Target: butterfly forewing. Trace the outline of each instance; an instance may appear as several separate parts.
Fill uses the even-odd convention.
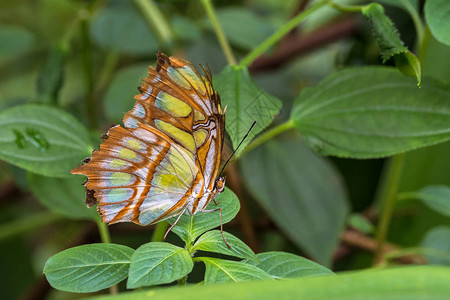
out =
[[[87,201],[98,202],[98,209],[102,216],[104,222],[112,223],[130,221],[143,225],[154,223],[180,213],[187,207],[192,214],[196,212],[200,199],[211,200],[211,194],[218,171],[223,142],[224,122],[218,94],[212,89],[211,74],[207,70],[203,78],[190,63],[159,53],[156,69],[150,67],[149,76],[143,80],[139,95],[135,96],[136,102],[132,110],[124,115],[124,127],[116,126],[109,130],[99,150],[94,152],[89,162],[73,170],[72,173],[85,175],[89,177],[86,183]],[[202,202],[201,210],[207,205]]]

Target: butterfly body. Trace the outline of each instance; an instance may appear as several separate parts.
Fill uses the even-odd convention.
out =
[[[143,225],[152,224],[182,213],[186,210],[193,214],[205,209],[206,205],[224,188],[224,178],[218,178],[224,135],[224,117],[218,93],[214,91],[210,72],[203,69],[205,77],[201,76],[191,63],[159,53],[156,68],[150,67],[148,77],[143,80],[139,95],[135,96],[136,102],[132,110],[126,113],[123,119],[124,127],[118,125],[110,128],[99,150],[95,151],[87,163],[71,171],[75,174],[85,174],[88,178],[85,184],[87,193],[86,203],[90,206],[96,204],[104,222],[109,224],[128,221]]]

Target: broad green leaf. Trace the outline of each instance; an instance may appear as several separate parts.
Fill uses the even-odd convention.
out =
[[[222,106],[226,107],[226,129],[231,138],[233,146],[235,150],[243,138],[250,128],[253,122],[256,121],[256,125],[249,134],[236,153],[237,157],[244,150],[246,145],[259,133],[267,127],[278,113],[281,107],[281,101],[275,97],[269,95],[254,84],[247,69],[245,68],[239,68],[232,66],[227,66],[221,73],[214,78],[214,86],[220,94],[222,101]]]
[[[69,46],[65,44],[61,43],[56,45],[51,49],[47,59],[46,64],[42,68],[39,75],[37,85],[38,101],[44,103],[56,103],[58,99],[58,95],[63,84],[65,73],[64,75],[66,59],[69,53]]]
[[[134,96],[138,94],[138,88],[140,85],[141,79],[146,78],[148,75],[149,64],[138,64],[127,67],[118,71],[108,88],[104,98],[104,111],[109,121],[116,122],[120,122],[126,112],[132,109],[135,102]]]
[[[348,218],[347,222],[349,226],[350,226],[365,234],[372,234],[375,232],[375,228],[373,224],[369,222],[367,218],[362,215],[358,213],[352,213]]]
[[[199,257],[194,260],[205,262],[206,267],[205,276],[204,280],[205,284],[211,284],[229,282],[240,282],[244,281],[265,280],[269,280],[273,278],[265,272],[257,267],[241,262],[225,260],[216,258],[204,257]]]
[[[426,205],[430,208],[437,212],[446,216],[450,217],[450,187],[443,185],[431,185],[423,188],[418,191],[408,193],[400,194],[400,196],[404,195],[406,197],[411,198],[415,198],[419,199]]]
[[[116,2],[115,5],[108,6],[102,10],[94,19],[90,28],[90,33],[93,40],[100,46],[108,49],[126,54],[143,55],[147,55],[158,50],[158,45],[154,36],[149,30],[145,22],[139,13],[134,9],[132,5],[126,2]]]
[[[74,219],[84,219],[99,220],[99,216],[95,208],[88,208],[84,201],[85,197],[85,188],[82,187],[82,183],[85,179],[80,176],[72,176],[69,178],[53,178],[39,175],[32,173],[27,173],[27,182],[32,192],[39,201],[40,203],[53,212]]]
[[[246,263],[256,266],[269,274],[274,278],[284,278],[307,277],[333,275],[334,273],[330,270],[310,260],[290,253],[273,251],[275,252],[267,252],[256,254],[260,262],[256,263],[253,261],[246,261]]]
[[[251,260],[258,261],[253,251],[243,242],[232,234],[225,232],[223,232],[226,239],[231,248],[231,249],[226,245],[221,234],[220,230],[212,230],[200,236],[192,248],[192,251],[200,250],[205,251],[218,253],[236,257],[241,258],[245,258]]]
[[[376,41],[380,50],[383,61],[383,63],[393,57],[394,57],[395,63],[401,72],[408,76],[416,77],[420,87],[421,82],[421,66],[417,57],[406,48],[401,40],[395,27],[389,18],[385,15],[383,6],[377,3],[371,3],[363,8],[362,11],[363,15],[368,19],[371,24]]]
[[[136,250],[131,258],[131,262],[128,281],[127,282],[127,288],[136,288],[144,286],[149,286],[159,284],[170,283],[190,273],[193,267],[193,263],[190,255],[187,250],[168,243],[158,242],[151,242],[143,245]]]
[[[450,51],[450,46],[443,44],[439,42],[431,35],[427,48],[427,50],[424,56],[423,70],[424,76],[429,76],[434,78],[438,80],[447,85],[450,85],[450,60],[445,59]]]
[[[71,176],[70,171],[73,168],[84,158],[92,153],[92,148],[86,128],[81,124],[72,116],[64,111],[56,108],[40,105],[22,105],[5,110],[0,113],[0,158],[12,164],[16,165],[29,171],[48,176],[57,177],[62,177]]]
[[[250,50],[257,46],[273,33],[274,29],[269,25],[270,23],[252,12],[252,10],[241,8],[243,7],[226,7],[217,10],[217,16],[224,31],[231,44],[244,49]]]
[[[32,32],[27,29],[23,27],[2,24],[0,27],[0,58],[3,60],[19,55],[26,51],[31,49],[35,42],[35,38]]]
[[[58,253],[48,259],[46,263],[43,271],[47,279],[51,286],[57,289],[70,292],[86,293],[98,291],[109,287],[120,282],[128,276],[128,271],[131,257],[134,251],[133,249],[122,245],[105,243],[103,244],[94,244],[84,245],[68,249]]]
[[[164,300],[168,299],[175,300],[187,300],[210,299],[212,294],[216,300],[245,299],[257,300],[270,299],[326,300],[380,300],[447,300],[450,293],[450,287],[448,283],[450,278],[450,268],[433,266],[414,266],[385,269],[346,272],[336,276],[323,276],[308,278],[298,278],[287,280],[243,282],[238,284],[203,285],[193,285],[183,288],[177,287],[129,293],[124,293],[114,297],[108,296],[96,297],[92,299],[107,300],[111,299],[120,300]]]
[[[281,230],[298,246],[316,260],[325,265],[329,265],[343,228],[348,210],[346,194],[339,174],[330,163],[310,150],[294,137],[290,139],[272,140],[253,150],[244,157],[241,164],[244,178],[250,191]]]
[[[430,0],[425,2],[424,10],[425,12],[425,18],[431,32],[436,39],[442,43],[450,46],[450,6],[448,0]]]
[[[450,226],[440,226],[436,227],[429,231],[422,242],[422,245],[425,249],[424,254],[430,264],[443,265],[450,266]]]
[[[363,67],[343,70],[332,74],[315,87],[304,89],[296,100],[291,115],[294,124],[302,134],[309,145],[324,155],[333,155],[341,157],[364,158],[379,158],[450,140],[450,88],[430,79],[424,81],[421,88],[417,88],[412,79],[403,76],[394,69],[386,67]]]
[[[188,244],[190,244],[195,241],[195,239],[203,233],[209,230],[220,226],[220,212],[219,210],[212,212],[199,212],[194,215],[191,215],[187,212],[180,218],[176,226],[171,230],[175,233],[184,241]],[[214,210],[220,208],[222,209],[223,224],[225,224],[233,219],[238,213],[240,206],[239,201],[235,194],[230,189],[226,188],[223,193],[219,194],[215,199],[218,204],[217,206],[212,200],[205,209],[208,210]],[[175,223],[176,217],[167,220],[171,224]]]

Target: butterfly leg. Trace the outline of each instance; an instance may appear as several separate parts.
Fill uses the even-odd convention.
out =
[[[177,218],[176,220],[169,228],[166,232],[163,239],[165,240],[167,235],[168,235],[168,234],[178,222],[179,221],[181,217],[184,213],[186,211],[187,207],[185,207],[180,213]]]
[[[223,233],[223,224],[222,209],[220,208],[215,208],[217,209],[209,210],[204,210],[201,212],[207,212],[205,213],[219,211],[220,215],[221,227],[220,229],[221,233],[222,236],[224,241],[229,249],[231,249],[231,247],[228,243]]]

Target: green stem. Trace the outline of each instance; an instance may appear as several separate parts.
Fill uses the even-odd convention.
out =
[[[161,43],[165,46],[169,46],[173,44],[173,34],[167,21],[162,13],[156,4],[151,0],[133,0],[134,4],[136,5],[143,15],[145,20],[151,29],[155,34],[160,43]]]
[[[230,46],[215,12],[211,0],[202,0],[201,2],[203,6],[207,13],[209,19],[213,27],[220,44],[228,62],[228,64],[232,65],[236,65],[236,60],[234,56]]]
[[[384,192],[381,197],[382,210],[380,219],[376,235],[376,240],[377,242],[375,254],[375,264],[384,263],[385,259],[382,252],[383,246],[386,241],[387,234],[394,209],[397,197],[397,193],[402,173],[404,161],[404,154],[399,154],[394,156],[390,162],[386,176],[386,188]]]
[[[108,228],[107,227],[106,223],[104,223],[100,220],[99,220],[96,222],[98,227],[102,243],[111,243],[111,240]]]
[[[322,0],[312,5],[307,9],[302,12],[282,26],[274,33],[265,40],[251,52],[240,61],[239,67],[247,67],[255,60],[266,51],[280,40],[293,29],[297,26],[303,21],[311,14],[327,4],[328,4],[329,0]]]
[[[164,240],[164,236],[166,232],[168,225],[167,221],[163,221],[156,224],[153,235],[151,241],[154,242],[161,242]]]
[[[65,219],[59,215],[54,214],[49,212],[43,212],[41,213],[35,213],[29,216],[23,217],[2,225],[0,227],[0,241],[32,231],[36,230],[42,227],[59,221]]]
[[[252,150],[258,146],[269,140],[282,133],[290,129],[294,128],[294,123],[292,119],[289,120],[279,125],[278,125],[263,133],[250,143],[248,147],[246,147],[242,154],[240,156]]]
[[[351,12],[349,13],[357,12],[361,12],[364,7],[367,7],[363,5],[343,5],[335,3],[334,3],[331,1],[329,1],[328,5],[333,8],[334,8],[343,12]]]
[[[98,83],[96,86],[95,91],[98,92],[102,91],[110,82],[112,77],[114,73],[114,71],[117,66],[119,60],[119,56],[118,52],[114,51],[111,51],[107,53],[107,54],[102,67],[99,74],[98,79]]]
[[[186,285],[187,281],[187,275],[178,280],[178,284],[179,286],[183,286]]]
[[[422,40],[420,41],[418,55],[421,66],[423,67],[427,52],[431,36],[431,33],[427,25],[426,28],[425,28]]]

